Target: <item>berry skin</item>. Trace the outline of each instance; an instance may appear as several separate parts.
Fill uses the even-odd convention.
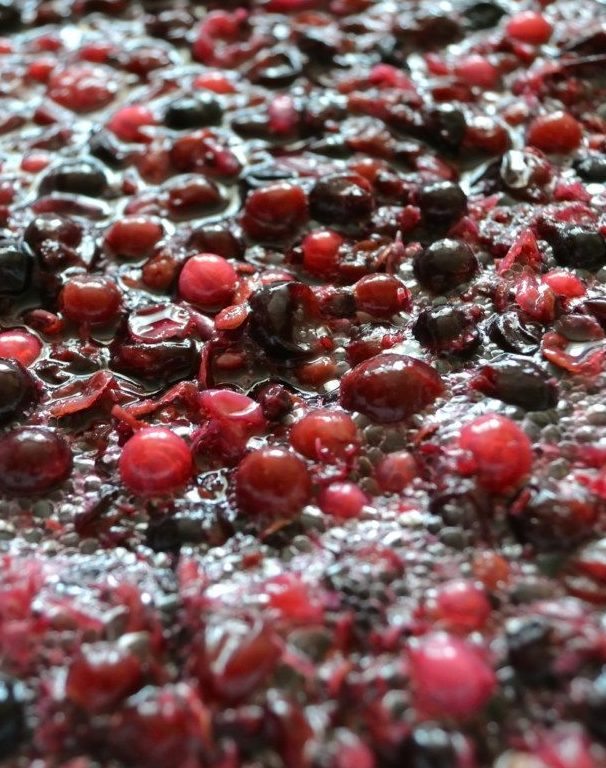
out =
[[[527,143],[548,154],[552,153],[567,154],[577,149],[581,143],[583,135],[582,128],[576,119],[566,112],[558,111],[537,117],[530,123],[527,134]]]
[[[342,519],[355,518],[359,516],[365,504],[369,501],[364,493],[355,483],[349,482],[335,482],[323,489],[319,495],[318,500],[318,504],[323,513]]]
[[[107,125],[110,131],[116,135],[122,141],[128,143],[147,143],[151,140],[150,136],[146,133],[145,128],[156,124],[156,120],[152,112],[145,107],[136,105],[130,105],[122,108],[112,116]]]
[[[328,409],[318,409],[307,414],[291,428],[290,440],[293,447],[300,453],[310,459],[334,463],[348,458],[355,454],[359,448],[360,440],[357,428],[352,418],[346,413]]]
[[[503,493],[517,488],[529,473],[532,467],[533,457],[531,443],[525,433],[510,419],[494,414],[479,417],[461,429],[458,446],[465,454],[461,459],[459,468],[466,474],[474,474],[481,486],[490,492]]]
[[[215,310],[223,308],[231,303],[237,286],[238,278],[236,271],[228,261],[220,256],[208,253],[204,253],[192,257],[185,263],[179,278],[179,292],[182,298],[204,309]]]
[[[33,379],[27,370],[17,361],[0,358],[0,423],[5,423],[20,415],[36,398],[36,393]]]
[[[397,313],[410,307],[410,293],[406,287],[398,278],[382,274],[366,275],[358,281],[354,288],[354,293],[357,309],[373,316],[388,318]]]
[[[483,590],[472,581],[461,579],[457,579],[445,583],[438,588],[434,599],[429,607],[431,618],[440,621],[443,626],[452,631],[467,632],[473,631],[483,627],[491,612],[491,606]]]
[[[379,423],[397,422],[425,408],[443,392],[443,383],[438,373],[432,367],[421,361],[405,355],[389,353],[378,355],[361,363],[344,375],[341,381],[341,404],[345,409],[358,411]]]
[[[536,46],[546,43],[550,38],[553,31],[552,25],[540,13],[532,11],[524,11],[517,14],[510,19],[506,26],[506,33],[508,37],[514,40]]]
[[[250,193],[246,200],[242,224],[247,235],[256,240],[270,243],[280,241],[293,235],[308,219],[307,197],[301,187],[286,183],[281,183],[255,190]]]
[[[39,356],[42,349],[42,345],[38,337],[26,331],[19,329],[13,329],[0,333],[0,358],[5,358],[16,361],[25,367],[30,366]]]
[[[120,476],[125,486],[134,494],[144,496],[152,496],[172,493],[180,489],[190,480],[193,470],[193,463],[190,449],[185,441],[168,429],[161,427],[146,427],[137,432],[123,447],[119,463]]]
[[[29,286],[32,259],[24,248],[17,243],[10,240],[0,240],[0,295],[15,295],[24,291]]]
[[[144,217],[126,217],[117,221],[110,227],[105,236],[105,243],[114,254],[122,258],[131,259],[138,259],[148,255],[152,248],[163,237],[163,229],[160,223],[152,219]]]
[[[80,275],[72,278],[68,281],[62,290],[60,300],[65,316],[74,322],[88,324],[93,326],[106,324],[116,319],[121,309],[121,293],[115,283],[108,279],[98,276]]]
[[[17,496],[38,494],[46,492],[56,487],[66,480],[72,470],[72,456],[71,451],[64,439],[52,429],[41,427],[19,427],[5,434],[0,440],[0,489],[4,492]]]
[[[472,279],[478,271],[478,262],[470,246],[461,241],[450,239],[437,240],[415,256],[413,264],[415,275],[423,286],[436,293],[446,292]]]
[[[235,481],[236,499],[241,512],[255,516],[264,515],[275,518],[284,517],[288,518],[296,516],[309,500],[311,492],[311,481],[307,468],[301,459],[286,450],[274,448],[264,448],[247,455],[241,462],[236,472]]]
[[[479,652],[463,641],[445,632],[430,633],[414,642],[409,653],[411,682],[414,693],[414,702],[417,709],[423,716],[436,717],[453,717],[464,720],[478,713],[485,705],[494,693],[497,684],[494,672],[482,658]]]
[[[403,491],[417,475],[417,466],[414,458],[412,454],[403,450],[385,455],[380,461],[375,470],[375,478],[381,490],[387,493],[399,493]]]
[[[306,271],[313,275],[320,277],[330,276],[335,272],[338,266],[338,257],[339,249],[345,240],[337,233],[326,229],[321,229],[310,233],[303,240],[301,246],[303,257],[303,265]]]

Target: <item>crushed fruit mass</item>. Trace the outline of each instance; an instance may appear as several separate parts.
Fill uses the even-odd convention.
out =
[[[606,761],[606,0],[38,0],[0,0],[0,764],[16,768],[604,768]]]

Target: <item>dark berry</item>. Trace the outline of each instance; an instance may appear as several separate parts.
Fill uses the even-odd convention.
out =
[[[132,492],[138,495],[149,496],[171,493],[183,487],[191,478],[193,467],[191,452],[186,442],[170,430],[162,427],[146,427],[137,432],[123,447],[119,465],[121,479],[125,486]]]
[[[342,406],[349,410],[358,411],[379,423],[397,422],[425,408],[443,393],[443,382],[435,369],[420,360],[404,355],[388,353],[378,355],[358,365],[342,377],[340,390]]]
[[[577,158],[573,164],[576,171],[581,178],[586,181],[592,183],[602,183],[606,182],[606,154],[590,153]]]
[[[467,197],[459,185],[453,182],[444,181],[432,184],[422,189],[419,198],[419,204],[424,220],[428,225],[438,226],[446,229],[459,220],[467,211]]]
[[[79,262],[78,246],[82,243],[83,235],[82,227],[75,222],[62,216],[51,214],[44,214],[33,219],[25,229],[24,241],[38,260],[41,267],[50,270],[55,270]]]
[[[194,96],[183,96],[169,103],[164,113],[164,121],[167,127],[176,130],[186,130],[204,127],[218,123],[221,119],[223,111],[217,99],[209,94],[201,94]]]
[[[451,239],[443,239],[433,243],[415,256],[413,265],[416,277],[422,285],[436,293],[444,293],[472,279],[478,270],[478,263],[473,251],[469,245],[462,241]]]
[[[0,759],[5,759],[11,756],[19,747],[25,735],[26,727],[25,715],[23,703],[19,699],[15,691],[16,686],[14,682],[6,679],[0,679]]]
[[[31,258],[27,252],[18,242],[10,240],[0,240],[0,295],[13,295],[21,293],[28,287],[31,270]]]
[[[457,768],[459,762],[457,756],[453,741],[453,735],[436,724],[428,722],[416,727],[404,741],[398,749],[398,765],[405,765],[409,768]]]
[[[21,12],[18,3],[13,0],[0,0],[0,29],[3,33],[7,33],[13,31],[19,27],[21,23]]]
[[[454,151],[458,150],[465,136],[467,126],[464,114],[457,108],[447,104],[443,104],[429,110],[426,114],[424,120],[424,125],[429,138],[433,144],[450,151]]]
[[[504,9],[497,3],[485,0],[481,0],[478,2],[471,1],[465,8],[463,13],[466,24],[470,29],[475,30],[489,29],[495,26],[505,13]]]
[[[193,250],[201,253],[203,252],[216,254],[226,259],[241,259],[245,251],[245,246],[238,234],[234,232],[232,228],[223,224],[214,224],[210,223],[195,227],[192,231],[188,241],[188,247]]]
[[[437,353],[467,354],[477,347],[480,341],[479,333],[475,324],[462,309],[450,306],[439,306],[423,310],[415,322],[412,329],[414,337],[424,346]]]
[[[299,51],[295,47],[285,48],[279,47],[269,51],[266,55],[257,57],[253,64],[247,71],[247,75],[251,82],[269,88],[287,88],[302,72],[303,61]]]
[[[554,408],[557,404],[558,398],[558,391],[556,383],[536,364],[525,359],[512,356],[491,363],[481,367],[472,380],[472,387],[491,397],[495,397],[507,403],[518,406],[530,411]]]
[[[505,351],[512,352],[522,355],[530,355],[538,350],[541,338],[541,331],[539,327],[524,322],[516,312],[507,312],[490,317],[488,324],[488,333],[491,340]]]
[[[93,161],[79,160],[63,163],[47,172],[42,178],[39,188],[39,193],[44,195],[54,192],[58,192],[83,195],[94,198],[101,197],[107,189],[108,183],[106,174],[100,165]]]
[[[33,380],[28,371],[18,361],[0,358],[0,422],[7,422],[21,415],[26,408],[36,399],[36,392]]]
[[[375,203],[370,183],[363,176],[353,173],[329,175],[316,181],[309,195],[310,212],[312,217],[323,224],[332,225],[338,229],[346,230],[359,228],[369,219],[375,207]]]
[[[590,270],[597,269],[606,264],[606,241],[602,235],[596,231],[580,225],[554,225],[547,223],[542,226],[542,234],[552,247],[556,261],[563,266]]]
[[[509,662],[521,679],[526,683],[531,685],[548,683],[552,676],[551,666],[550,645],[551,628],[547,622],[540,618],[531,616],[511,619],[506,626],[506,634]]]
[[[543,15],[537,12],[529,10],[530,11],[522,11],[511,17],[506,26],[506,33],[509,38],[532,45],[541,45],[547,42],[551,36],[553,29],[551,25]]]
[[[56,487],[66,480],[72,470],[72,456],[71,451],[64,439],[54,430],[43,427],[21,427],[4,434],[0,440],[0,487],[3,491],[12,495],[28,495],[44,493]]]

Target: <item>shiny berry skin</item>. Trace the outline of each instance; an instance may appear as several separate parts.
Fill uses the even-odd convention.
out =
[[[322,490],[318,497],[318,504],[323,513],[341,519],[346,519],[359,517],[364,505],[368,503],[368,499],[366,495],[355,483],[349,482],[334,482]]]
[[[389,318],[393,315],[410,307],[410,293],[406,286],[397,278],[389,275],[381,274],[363,276],[354,286],[354,293],[357,309],[375,317]]]
[[[488,414],[479,417],[462,428],[458,441],[458,446],[463,453],[459,468],[466,474],[472,474],[486,490],[497,493],[503,493],[518,487],[528,475],[532,467],[533,457],[530,440],[518,425],[510,419],[496,414]]]
[[[515,40],[532,45],[541,45],[547,42],[551,36],[553,30],[552,26],[546,18],[540,13],[533,11],[522,11],[514,16],[507,22],[505,30],[508,37]]]
[[[435,400],[444,391],[443,382],[435,369],[420,360],[401,354],[387,353],[378,355],[361,363],[344,375],[341,381],[341,404],[346,410],[358,411],[377,423],[390,423],[399,421],[422,410]]]
[[[301,187],[287,183],[280,183],[252,191],[246,199],[242,224],[244,230],[248,236],[255,240],[271,243],[293,236],[308,218],[307,196]]]
[[[0,489],[10,495],[25,496],[44,493],[58,486],[69,477],[72,467],[72,453],[64,439],[52,429],[43,427],[19,427],[5,434],[0,439]]]
[[[106,106],[112,101],[115,96],[117,88],[111,77],[112,71],[101,66],[79,65],[74,65],[54,71],[50,76],[48,86],[48,94],[51,99],[72,111],[84,113],[96,110]]]
[[[15,295],[21,293],[28,287],[31,270],[32,260],[30,256],[19,243],[8,240],[0,240],[0,295]]]
[[[416,277],[423,286],[436,293],[444,293],[472,279],[478,271],[479,265],[471,247],[465,242],[452,239],[443,239],[433,243],[415,256],[413,266]]]
[[[320,229],[310,233],[302,240],[301,247],[303,258],[303,265],[306,271],[315,276],[324,277],[332,275],[337,270],[339,249],[345,240],[337,233],[327,229]]]
[[[183,439],[167,428],[161,427],[145,427],[137,432],[123,447],[119,462],[119,469],[121,480],[128,490],[138,496],[151,496],[169,494],[179,490],[190,481],[193,470],[193,462],[189,447]]]
[[[66,678],[66,695],[69,700],[85,711],[94,714],[113,710],[121,701],[140,687],[142,680],[142,665],[138,658],[114,643],[99,642],[92,644],[82,644],[79,653],[72,659]]]
[[[434,183],[422,189],[419,198],[418,204],[425,222],[429,225],[447,228],[458,221],[467,211],[467,197],[459,185],[453,182],[444,181]]]
[[[497,682],[493,671],[477,650],[458,638],[445,632],[436,632],[424,636],[412,642],[409,654],[411,683],[413,690],[413,700],[416,708],[423,717],[453,717],[457,719],[465,720],[481,711],[496,690]]]
[[[116,319],[120,311],[122,298],[120,290],[112,280],[103,277],[90,275],[79,275],[71,278],[61,291],[60,301],[62,309],[66,317],[74,322],[92,325],[104,325]]]
[[[5,423],[21,415],[26,408],[36,399],[36,392],[33,380],[28,371],[17,361],[0,358],[0,423]]]
[[[145,217],[125,217],[114,222],[105,234],[105,244],[117,257],[129,259],[138,259],[146,256],[163,236],[163,227],[157,220]]]
[[[180,274],[179,281],[179,292],[182,298],[204,309],[214,310],[223,308],[231,303],[238,283],[238,276],[232,265],[224,258],[215,254],[203,253],[192,257],[186,262]]]
[[[567,154],[578,148],[582,140],[583,134],[581,126],[575,118],[567,112],[556,111],[549,114],[536,117],[529,125],[527,133],[527,144],[535,147],[548,154],[554,153]]]
[[[432,618],[439,621],[444,627],[452,631],[469,632],[482,628],[486,622],[491,612],[491,606],[484,591],[472,581],[461,579],[457,579],[445,583],[438,587],[436,594],[429,608],[429,612]]]
[[[346,413],[330,409],[317,409],[307,414],[291,427],[290,441],[293,447],[304,456],[311,459],[332,463],[349,458],[357,452],[360,444],[360,437],[356,426],[352,418]]]
[[[169,103],[164,114],[164,121],[166,126],[174,130],[183,130],[194,129],[216,124],[221,120],[223,111],[217,99],[205,93],[192,96],[184,96]]]
[[[0,332],[0,358],[5,358],[17,361],[26,368],[33,363],[39,356],[42,349],[42,345],[38,337],[22,329],[13,329]]]
[[[288,518],[295,517],[309,500],[311,491],[311,480],[304,462],[292,453],[278,448],[263,448],[247,455],[240,463],[235,475],[235,489],[237,502],[240,512],[254,516],[267,516],[271,518]]]
[[[112,116],[107,125],[108,129],[122,141],[128,143],[148,143],[150,140],[150,135],[145,131],[151,126],[155,125],[156,121],[155,117],[151,111],[145,107],[137,105],[130,105],[122,108]]]
[[[358,228],[360,223],[368,219],[374,210],[375,204],[370,183],[363,176],[353,173],[335,174],[317,180],[310,193],[309,200],[311,217],[323,224],[333,225],[338,229]]]
[[[388,454],[382,458],[375,468],[375,478],[381,490],[387,493],[400,493],[411,483],[418,474],[418,470],[416,462],[412,454],[407,451],[403,450]]]

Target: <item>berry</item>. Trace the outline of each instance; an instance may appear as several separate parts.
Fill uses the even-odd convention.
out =
[[[419,315],[412,328],[413,335],[421,344],[435,353],[466,354],[474,350],[480,342],[480,337],[475,322],[462,310],[456,307],[447,305],[425,309]]]
[[[90,160],[76,160],[65,162],[53,168],[42,177],[39,188],[39,194],[47,194],[55,192],[88,196],[94,198],[100,197],[106,192],[108,185],[107,175],[101,166],[97,162]]]
[[[218,101],[209,94],[199,94],[195,96],[184,96],[169,103],[164,113],[164,121],[167,127],[176,130],[185,130],[205,127],[220,122],[223,111]]]
[[[464,16],[467,26],[473,30],[478,30],[489,29],[495,26],[505,13],[501,6],[497,3],[486,0],[481,0],[478,2],[473,2],[465,6],[464,11]]]
[[[163,236],[163,228],[160,222],[151,218],[143,217],[126,217],[114,222],[105,234],[105,244],[116,256],[128,259],[138,259],[148,255],[152,249]]]
[[[48,83],[48,94],[51,99],[63,106],[76,112],[85,113],[101,109],[109,104],[115,97],[117,90],[117,86],[112,77],[112,71],[101,66],[72,65],[51,73]]]
[[[429,607],[429,612],[432,618],[441,622],[443,626],[452,631],[469,632],[483,628],[491,612],[491,606],[483,590],[471,581],[459,579],[447,582],[439,587],[434,598]]]
[[[398,278],[382,274],[375,274],[362,277],[354,287],[354,293],[357,309],[373,316],[389,318],[396,313],[409,308],[410,304],[410,292]]]
[[[308,215],[306,194],[301,187],[286,183],[280,183],[252,191],[246,199],[242,224],[245,231],[248,236],[258,241],[272,243],[294,235],[303,224],[307,221]]]
[[[228,261],[220,256],[208,253],[204,253],[192,257],[186,262],[180,274],[179,281],[179,292],[182,298],[204,309],[211,310],[218,310],[230,304],[233,298],[238,282],[238,277],[236,271]]]
[[[74,322],[92,325],[104,325],[116,319],[121,309],[121,293],[116,284],[107,278],[90,275],[79,275],[70,279],[62,290],[60,298],[62,309],[67,318]]]
[[[26,228],[24,235],[24,241],[36,257],[41,267],[50,271],[78,261],[78,246],[82,243],[83,233],[81,227],[75,222],[67,218],[52,214],[44,214],[33,219]]]
[[[290,440],[293,447],[307,458],[333,463],[350,458],[358,451],[360,440],[357,428],[353,420],[348,414],[330,409],[317,409],[307,414],[291,427]]]
[[[606,240],[600,233],[582,225],[545,225],[543,235],[552,247],[555,259],[561,266],[590,270],[597,269],[606,263]]]
[[[19,496],[45,493],[64,482],[71,473],[72,465],[72,456],[71,451],[64,439],[54,430],[43,427],[19,427],[5,434],[0,438],[0,489],[9,494]]]
[[[527,143],[546,153],[554,153],[567,154],[577,149],[581,142],[583,134],[581,125],[568,113],[560,111],[537,117],[530,123],[527,134]]]
[[[145,129],[156,124],[156,120],[152,112],[147,107],[136,105],[130,105],[122,108],[112,116],[107,125],[108,129],[113,133],[122,141],[128,143],[147,143],[152,139]]]
[[[30,278],[31,268],[31,258],[27,252],[18,242],[10,240],[0,240],[0,295],[13,295],[21,293],[28,287]]]
[[[349,482],[334,482],[322,490],[318,497],[318,504],[323,513],[342,519],[355,518],[359,516],[364,506],[369,501],[366,495],[355,483]]]
[[[544,44],[550,39],[553,29],[551,25],[543,15],[534,11],[522,11],[511,18],[507,23],[505,30],[508,37],[514,40],[538,46]]]
[[[389,423],[399,421],[425,408],[443,392],[443,383],[435,369],[420,360],[400,354],[387,353],[378,355],[360,364],[345,374],[341,381],[341,403],[344,408],[360,412],[379,423]]]
[[[425,287],[436,293],[444,293],[472,279],[478,271],[478,263],[471,247],[464,242],[452,239],[443,239],[433,243],[415,256],[413,264],[415,274],[420,283]]]
[[[528,475],[532,467],[533,457],[530,441],[524,432],[511,419],[495,414],[489,414],[477,418],[462,428],[457,445],[464,452],[459,469],[466,474],[474,474],[481,486],[492,492],[503,493],[517,488]]]
[[[414,702],[417,708],[424,716],[447,717],[466,719],[475,715],[484,707],[496,689],[496,679],[493,671],[476,649],[459,639],[444,632],[429,634],[413,642],[409,652],[411,681],[414,693]]]
[[[434,183],[422,189],[419,198],[419,207],[422,213],[424,221],[431,226],[438,226],[446,229],[458,221],[467,211],[467,197],[459,185],[453,182],[444,181]]]
[[[339,250],[344,241],[339,234],[330,230],[321,229],[310,233],[302,240],[301,247],[303,258],[303,265],[306,271],[315,276],[324,277],[333,275],[338,267],[338,258]]]
[[[417,464],[412,454],[403,450],[388,454],[381,459],[375,469],[375,478],[381,490],[387,493],[401,493],[414,479],[417,475]]]
[[[371,185],[363,176],[353,173],[346,174],[334,174],[316,181],[310,193],[309,200],[311,217],[324,224],[333,225],[338,229],[357,228],[369,218],[373,211],[375,206]]]
[[[487,365],[481,367],[471,381],[471,386],[487,395],[532,411],[554,408],[557,404],[558,398],[558,390],[556,384],[548,378],[539,366],[523,358],[512,356],[502,360],[497,360]]]
[[[28,371],[17,361],[0,358],[0,423],[5,423],[21,415],[26,408],[36,399],[36,392],[34,382]]]
[[[24,330],[18,329],[13,329],[6,331],[0,332],[0,358],[5,358],[16,361],[25,367],[30,366],[39,356],[42,349],[42,345],[38,337]]]
[[[309,500],[311,492],[311,482],[309,474],[303,461],[293,454],[285,450],[276,448],[263,448],[247,455],[241,462],[236,472],[235,481],[236,499],[241,512],[254,516],[283,517],[295,517]]]
[[[455,73],[459,79],[470,86],[485,89],[494,89],[498,83],[499,79],[499,70],[485,57],[478,54],[470,54],[457,60],[455,67]]]
[[[190,480],[193,470],[193,463],[190,450],[186,442],[169,429],[162,427],[147,427],[138,431],[123,447],[119,462],[119,470],[122,481],[129,491],[137,495],[146,496],[169,494],[181,489]]]

